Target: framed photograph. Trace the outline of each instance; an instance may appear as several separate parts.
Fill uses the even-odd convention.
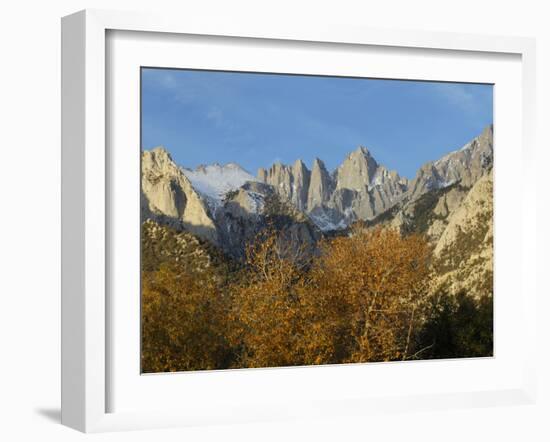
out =
[[[536,297],[531,253],[535,246],[534,195],[523,187],[533,163],[534,41],[519,38],[310,26],[299,28],[205,21],[103,11],[84,11],[64,18],[62,24],[62,207],[62,423],[85,432],[326,416],[527,403],[534,401],[536,389],[533,361]]]

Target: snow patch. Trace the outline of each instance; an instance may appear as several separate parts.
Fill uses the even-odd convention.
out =
[[[229,163],[223,166],[216,164],[198,167],[194,170],[182,168],[182,171],[190,181],[195,190],[205,197],[208,203],[215,206],[219,205],[227,192],[238,189],[248,181],[257,181],[257,179],[236,163]]]
[[[263,212],[265,204],[264,195],[261,194],[256,192],[247,191],[248,200],[250,212],[255,214],[259,214]]]
[[[345,219],[349,216],[346,209],[346,218],[340,219],[337,223],[329,217],[325,211],[321,210],[317,210],[313,213],[310,213],[309,216],[312,221],[321,231],[325,232],[344,229],[348,227],[348,223]]]

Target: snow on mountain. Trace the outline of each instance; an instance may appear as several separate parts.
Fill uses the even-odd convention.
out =
[[[155,149],[150,153],[144,152],[145,165],[142,189],[153,213],[160,213],[190,224],[196,218],[210,217],[210,224],[225,209],[234,211],[233,215],[260,215],[264,210],[265,196],[275,192],[282,200],[290,203],[300,213],[307,216],[321,231],[327,231],[344,229],[357,220],[371,220],[404,200],[414,201],[430,191],[447,187],[458,182],[462,187],[469,188],[482,176],[492,169],[493,143],[493,129],[490,125],[480,135],[460,149],[449,153],[437,160],[426,163],[418,170],[415,178],[410,181],[376,162],[366,147],[361,147],[350,153],[334,173],[330,174],[321,160],[315,159],[311,172],[301,159],[290,165],[275,163],[269,169],[259,168],[257,179],[236,163],[214,164],[190,169],[176,166],[165,149]],[[179,185],[174,188],[174,181]]]
[[[344,229],[348,227],[349,223],[345,218],[341,218],[337,220],[333,219],[326,211],[318,207],[313,211],[309,213],[309,217],[314,224],[323,232],[335,231]]]
[[[193,170],[182,167],[182,171],[191,182],[194,188],[211,203],[217,206],[220,203],[227,192],[237,189],[249,181],[258,181],[255,177],[249,173],[236,163],[229,163],[223,166],[217,163],[205,166],[202,165]]]
[[[248,203],[248,207],[250,208],[250,212],[255,214],[259,214],[263,212],[265,204],[265,197],[263,194],[251,191],[247,191]]]

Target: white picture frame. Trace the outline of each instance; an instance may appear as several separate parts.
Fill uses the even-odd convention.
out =
[[[512,54],[521,57],[521,157],[524,177],[534,166],[535,45],[533,40],[525,38],[351,28],[343,26],[308,26],[294,27],[276,23],[270,27],[244,21],[227,23],[211,22],[190,17],[170,17],[96,10],[86,10],[63,18],[62,23],[62,417],[63,424],[85,432],[191,425],[348,414],[367,414],[376,409],[390,412],[407,410],[533,403],[536,393],[533,339],[527,339],[521,358],[522,370],[521,383],[506,388],[485,390],[481,388],[459,393],[437,392],[421,395],[391,395],[379,397],[329,397],[309,403],[297,402],[263,407],[253,403],[239,403],[225,415],[202,409],[193,414],[175,410],[109,412],[108,396],[112,386],[108,375],[112,357],[106,331],[111,320],[107,296],[108,278],[108,246],[111,232],[107,225],[110,204],[106,123],[108,117],[106,71],[108,52],[105,38],[109,31],[134,31],[167,34],[231,37],[314,44],[365,45],[382,48],[431,49],[446,51],[468,51],[481,56],[485,53]],[[534,337],[536,312],[535,265],[528,265],[526,256],[535,250],[535,192],[521,191],[521,238],[521,308],[524,314],[517,319],[526,338]]]

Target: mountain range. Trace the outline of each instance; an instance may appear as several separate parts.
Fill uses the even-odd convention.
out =
[[[351,152],[333,172],[329,171],[321,159],[315,159],[310,170],[300,158],[290,165],[276,163],[267,168],[260,168],[255,177],[236,163],[205,165],[192,169],[177,165],[164,147],[142,152],[142,218],[176,230],[188,232],[216,246],[228,255],[238,258],[243,256],[245,244],[253,239],[269,223],[299,242],[312,246],[323,236],[346,233],[353,224],[362,223],[368,226],[387,224],[400,228],[404,232],[419,232],[427,235],[434,245],[434,259],[443,274],[453,274],[453,281],[443,278],[441,283],[460,289],[456,282],[465,275],[492,271],[492,197],[493,127],[489,126],[478,136],[464,146],[420,167],[412,181],[378,163],[367,148],[362,146]],[[448,264],[455,258],[447,256],[457,241],[465,242],[464,235],[469,233],[478,240],[454,266]],[[457,273],[461,267],[462,276]]]

